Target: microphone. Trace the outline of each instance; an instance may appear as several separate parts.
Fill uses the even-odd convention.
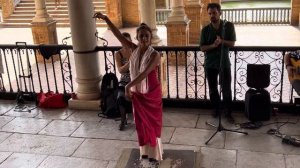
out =
[[[225,19],[223,21],[223,27],[225,27],[225,26],[228,21]]]

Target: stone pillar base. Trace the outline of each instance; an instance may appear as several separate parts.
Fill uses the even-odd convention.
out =
[[[70,109],[83,110],[90,110],[99,111],[100,109],[101,100],[81,100],[75,99],[71,99],[68,101],[68,105]]]
[[[190,21],[188,20],[187,22],[183,21],[175,22],[169,22],[166,24],[167,30],[167,45],[170,46],[187,46],[189,43],[189,25]],[[185,66],[186,58],[185,54],[180,52],[178,53],[177,54],[177,65],[184,66]],[[168,58],[169,64],[170,65],[176,65],[176,54],[173,52],[169,52]]]
[[[35,44],[58,44],[56,26],[56,21],[52,20],[53,21],[45,22],[32,22],[31,25],[32,32],[34,43]],[[44,60],[43,56],[39,53],[37,53],[37,60],[39,63],[43,63],[44,61]],[[54,57],[53,55],[53,60],[55,61],[59,60],[59,55],[55,55]],[[51,59],[49,59],[45,61],[47,62],[51,62]]]

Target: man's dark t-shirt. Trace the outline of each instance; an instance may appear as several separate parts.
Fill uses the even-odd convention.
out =
[[[224,22],[222,19],[218,30],[215,29],[211,23],[203,28],[201,34],[200,42],[200,46],[205,45],[209,45],[213,44],[217,37],[217,35],[221,37],[222,39],[230,41],[236,41],[236,36],[235,29],[233,23],[229,22]],[[229,48],[223,45],[224,46],[220,45],[218,47],[212,50],[205,52],[205,68],[214,68],[219,69],[220,67],[221,51],[223,54],[223,68],[230,68],[229,52]],[[223,52],[222,50],[223,47]]]

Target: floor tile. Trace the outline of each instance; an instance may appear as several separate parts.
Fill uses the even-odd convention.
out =
[[[83,123],[81,122],[69,121],[59,120],[55,120],[53,121],[47,125],[44,129],[39,132],[39,134],[49,135],[62,136],[69,136]]]
[[[235,168],[236,166],[236,150],[217,149],[213,148],[201,147],[200,152],[201,154],[200,167],[211,168]]]
[[[12,136],[12,133],[0,132],[0,143],[7,139],[11,134]]]
[[[15,117],[5,116],[0,116],[0,128],[8,123],[8,122],[12,121]]]
[[[226,133],[226,137],[225,148],[228,149],[244,150],[249,151],[272,153],[283,154],[300,154],[300,148],[296,148],[293,146],[285,144],[282,143],[280,138],[271,135],[256,133],[249,133],[249,135],[245,135],[234,133]]]
[[[286,125],[280,124],[283,125],[280,129],[280,132],[283,134],[291,135],[300,136],[300,122],[298,119],[296,123],[295,121],[296,124],[292,124],[290,123],[284,124]],[[289,121],[291,120],[286,120]],[[293,122],[292,120],[291,122]]]
[[[180,113],[187,114],[196,114],[194,115],[203,114],[210,114],[211,112],[211,110],[209,109],[205,109],[189,108],[177,108],[169,107],[165,107],[163,110],[164,113],[177,113],[182,114]]]
[[[198,119],[198,115],[196,114],[192,114],[182,113],[176,112],[178,113],[164,113],[163,116],[163,124],[164,126],[179,127],[184,127],[195,128]]]
[[[163,143],[170,143],[170,141],[174,133],[175,129],[175,127],[163,127],[162,130],[161,139]]]
[[[108,161],[104,161],[96,160],[81,158],[68,157],[54,156],[49,156],[42,162],[38,168],[106,168],[108,164]]]
[[[121,154],[121,151],[125,148],[138,148],[138,144],[137,142],[127,141],[111,140],[93,139],[86,139],[83,144],[79,147],[73,155],[75,157],[88,158],[92,159],[109,160],[118,160]]]
[[[205,142],[212,136],[215,131],[198,129],[182,128],[176,128],[176,129],[172,138],[171,141],[172,144],[190,145],[201,146],[205,146]],[[224,133],[217,133],[209,143],[208,146],[212,147],[223,148],[224,146],[224,140],[225,138]]]
[[[13,153],[11,156],[0,165],[0,168],[16,168],[20,167],[25,168],[31,168],[36,167],[48,156],[44,155],[29,154],[23,153]]]
[[[119,128],[119,122],[114,120],[104,119],[100,122],[85,122],[71,135],[74,137],[96,138],[112,139],[129,140],[136,140],[136,134],[135,127],[132,126],[134,125],[128,125],[126,129],[124,131],[120,131]]]
[[[102,120],[102,118],[98,117],[98,115],[99,111],[90,111],[78,110],[74,110],[74,113],[65,120],[80,121],[98,121],[98,122]]]
[[[74,110],[67,109],[63,108],[64,109],[41,109],[38,116],[36,116],[36,118],[51,119],[59,119],[63,120],[70,116],[70,115],[74,113]]]
[[[283,168],[285,167],[284,156],[281,154],[268,153],[256,152],[242,151],[238,151],[237,158],[237,168]]]
[[[287,155],[285,156],[286,160],[285,158],[286,162],[286,168],[296,168],[300,167],[300,155]]]
[[[107,167],[108,168],[115,168],[117,164],[117,161],[109,161],[109,163]]]
[[[1,163],[7,159],[12,153],[13,152],[0,152],[0,163]]]
[[[163,149],[178,150],[192,150],[196,152],[200,151],[200,148],[202,148],[198,146],[184,145],[168,144],[163,144]]]
[[[31,118],[36,117],[39,113],[39,109],[35,107],[37,106],[34,105],[29,105],[28,109],[32,109],[31,111],[27,111],[26,108],[22,111],[15,109],[13,109],[4,114],[4,115],[8,116],[17,117],[26,117]]]
[[[13,104],[3,103],[3,101],[1,101],[0,104],[1,104],[0,109],[0,115],[4,114],[12,110],[13,110],[13,109],[15,105]]]
[[[83,141],[83,139],[79,138],[61,137],[57,137],[40,135],[18,134],[14,134],[0,144],[0,151],[7,151],[23,153],[30,153],[39,154],[50,155],[69,156],[74,152]]]
[[[14,132],[23,133],[27,133],[36,134],[44,128],[50,121],[50,120],[39,119],[31,118],[22,118],[18,117],[16,118],[3,127],[2,126],[1,131]]]

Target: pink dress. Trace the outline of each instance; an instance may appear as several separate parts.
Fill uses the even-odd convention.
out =
[[[139,84],[131,88],[132,93],[133,93],[132,97],[133,111],[136,127],[138,137],[138,141],[140,146],[150,145],[152,147],[158,146],[158,140],[161,136],[162,120],[162,99],[161,86],[157,76],[158,68],[156,68],[150,72],[146,78]],[[132,55],[130,59],[130,65],[131,79],[134,79],[138,74],[144,70],[148,63],[150,59],[150,55],[155,51],[151,46],[140,59],[139,48],[133,51]],[[140,65],[137,64],[141,58]]]

